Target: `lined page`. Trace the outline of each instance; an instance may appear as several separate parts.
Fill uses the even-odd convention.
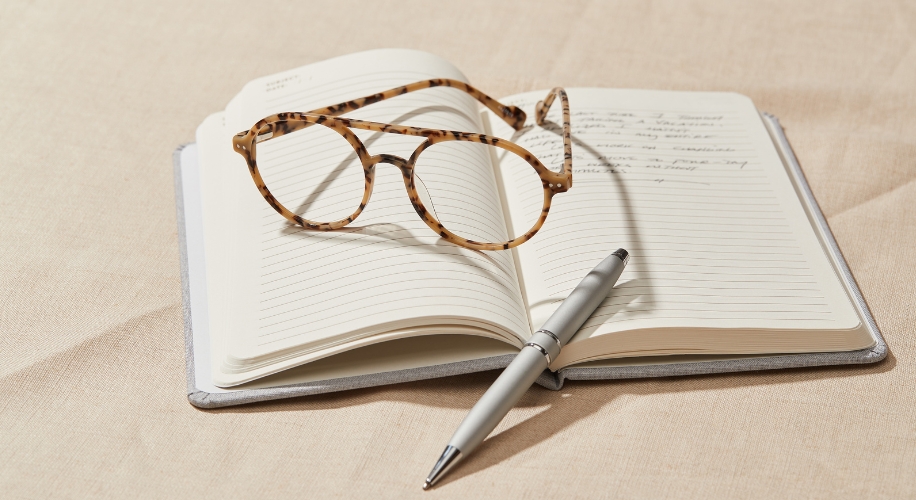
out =
[[[541,324],[590,269],[619,246],[630,251],[631,260],[611,297],[604,302],[574,340],[641,328],[812,329],[853,329],[860,323],[835,273],[827,261],[752,102],[737,94],[594,89],[570,89],[574,179],[571,191],[555,196],[546,224],[533,240],[517,249],[534,328]],[[496,134],[512,138],[555,170],[563,163],[560,129],[555,123],[545,128],[534,126],[517,133],[496,123]],[[520,188],[527,165],[505,158],[500,165],[510,210],[536,202],[542,190]],[[536,92],[507,99],[527,110],[547,93]],[[554,122],[560,121],[558,108],[548,116]]]
[[[373,195],[364,212],[347,229],[329,232],[307,231],[286,221],[265,202],[249,178],[235,187],[236,206],[230,208],[241,229],[236,233],[231,287],[235,294],[232,314],[235,319],[223,372],[241,372],[282,359],[376,333],[422,325],[441,324],[447,333],[451,325],[484,328],[512,340],[530,331],[511,252],[474,252],[444,241],[420,219],[410,203],[399,169],[382,163],[377,166]],[[266,115],[283,111],[306,111],[424,79],[441,77],[465,80],[464,76],[449,64],[426,53],[402,50],[381,50],[347,56],[251,82],[226,110],[227,133],[244,130]],[[349,113],[347,117],[390,123],[474,132],[482,129],[477,101],[455,89],[435,88],[401,96]],[[462,159],[432,158],[427,167],[447,172],[460,172],[462,181],[455,186],[458,194],[493,216],[469,221],[481,233],[504,238],[506,230],[492,165],[487,155]],[[398,135],[355,131],[371,154],[392,154],[407,158],[423,139]],[[321,143],[282,150],[283,158],[292,165],[325,153]],[[229,151],[225,159],[228,168],[248,171],[241,157]]]

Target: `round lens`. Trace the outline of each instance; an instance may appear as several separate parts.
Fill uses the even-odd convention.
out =
[[[348,218],[359,208],[365,189],[365,177],[363,167],[352,145],[333,129],[322,125],[312,125],[302,129],[258,143],[256,147],[258,169],[267,188],[282,205],[295,214],[312,222],[323,223],[335,222]]]
[[[525,234],[536,224],[542,211],[544,198],[542,181],[530,164],[527,169],[514,169],[512,178],[505,181],[524,186],[530,197],[509,207],[510,215],[504,214],[493,165],[502,157],[505,162],[508,156],[527,165],[525,160],[510,152],[492,145],[476,142],[455,140],[436,143],[423,151],[415,164],[414,181],[421,202],[444,227],[459,237],[481,243],[502,244]]]

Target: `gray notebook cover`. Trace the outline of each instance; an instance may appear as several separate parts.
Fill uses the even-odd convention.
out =
[[[210,375],[209,332],[208,327],[205,282],[203,267],[203,229],[200,204],[187,202],[186,193],[200,193],[196,144],[179,147],[173,154],[183,300],[187,387],[188,399],[195,407],[212,408],[262,401],[449,376],[506,367],[514,356],[510,354],[410,369],[260,388],[219,388],[213,385]],[[807,212],[825,245],[839,263],[839,271],[856,307],[876,341],[875,347],[857,351],[756,356],[666,356],[612,360],[584,367],[571,367],[555,372],[545,371],[536,382],[544,388],[560,390],[566,380],[597,380],[691,375],[831,365],[873,363],[886,358],[887,347],[853,278],[799,166],[796,158],[777,119],[765,113],[762,117],[786,165]]]

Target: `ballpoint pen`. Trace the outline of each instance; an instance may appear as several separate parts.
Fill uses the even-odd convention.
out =
[[[629,259],[628,251],[619,248],[589,272],[534,335],[465,417],[425,481],[422,489],[427,489],[434,484],[456,464],[470,453],[488,436],[544,370],[608,295],[616,283]]]

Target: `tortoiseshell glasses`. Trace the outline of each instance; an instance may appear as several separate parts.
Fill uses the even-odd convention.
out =
[[[523,130],[527,115],[518,107],[504,105],[466,83],[448,79],[434,79],[414,83],[354,100],[303,113],[288,112],[271,115],[257,122],[250,130],[237,134],[233,139],[234,150],[244,157],[257,187],[270,206],[291,222],[311,230],[333,230],[345,227],[357,218],[367,205],[373,190],[376,164],[387,163],[399,167],[411,203],[426,225],[447,241],[473,250],[499,250],[513,248],[532,238],[545,222],[554,195],[568,190],[572,185],[572,164],[569,103],[564,89],[555,88],[535,107],[536,121],[542,127],[552,102],[559,96],[562,108],[563,163],[558,172],[552,171],[527,150],[508,140],[477,133],[414,127],[343,118],[338,115],[396,96],[432,87],[450,87],[468,93],[516,130]],[[477,171],[474,177],[466,165],[488,163],[498,153],[514,160],[513,180],[527,183],[519,196],[532,206],[530,220],[525,220],[517,232],[492,229],[502,224],[497,217],[478,206],[470,190],[495,189],[495,179],[492,172]],[[352,129],[356,129],[426,138],[407,159],[389,154],[371,155]],[[290,134],[290,138],[277,142],[275,150],[258,165],[257,150],[263,143]],[[305,165],[289,160],[304,151],[309,154]],[[485,224],[465,224],[464,219],[488,219]],[[421,152],[437,149],[439,154],[427,154],[428,160],[421,160]],[[270,191],[262,176],[269,168],[271,187]]]

